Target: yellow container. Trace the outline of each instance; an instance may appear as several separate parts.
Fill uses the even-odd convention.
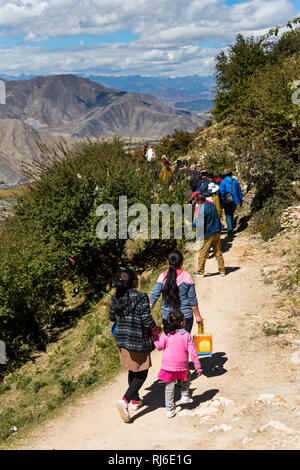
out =
[[[198,327],[198,334],[193,336],[193,339],[194,343],[198,356],[205,355],[211,355],[213,350],[212,337],[212,335],[205,333],[204,332],[204,325],[199,324]]]

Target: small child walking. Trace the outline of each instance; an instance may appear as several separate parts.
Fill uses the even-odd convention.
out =
[[[154,346],[159,350],[163,350],[161,369],[158,374],[158,378],[166,383],[165,394],[165,401],[168,418],[173,418],[181,409],[180,405],[176,408],[174,398],[176,380],[180,380],[181,386],[181,404],[193,403],[193,399],[189,396],[190,378],[190,373],[188,365],[189,354],[194,364],[197,373],[199,377],[202,372],[200,361],[199,361],[192,337],[184,328],[185,324],[185,319],[183,313],[179,311],[169,313],[167,320],[163,320],[163,333],[159,339],[158,330],[153,331]]]

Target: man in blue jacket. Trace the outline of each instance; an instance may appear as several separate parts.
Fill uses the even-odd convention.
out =
[[[232,172],[228,169],[224,169],[224,173],[223,178],[220,184],[219,189],[220,201],[225,211],[226,220],[227,226],[227,231],[228,235],[233,235],[234,223],[234,215],[236,208],[238,204],[242,205],[243,200],[243,196],[242,191],[240,185],[236,179],[232,177]],[[224,196],[229,193],[232,193],[232,203],[227,204]]]
[[[200,225],[204,224],[204,238],[203,245],[199,252],[198,259],[198,271],[193,274],[196,276],[204,277],[204,272],[205,264],[209,251],[210,247],[212,247],[214,255],[216,258],[221,276],[225,276],[225,266],[221,248],[221,224],[215,204],[210,202],[206,202],[206,198],[204,194],[197,194],[196,199],[197,203],[200,207],[198,218],[196,222],[192,224],[193,229]]]

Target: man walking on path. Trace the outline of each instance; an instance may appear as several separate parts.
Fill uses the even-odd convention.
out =
[[[242,191],[240,185],[236,179],[232,177],[232,172],[228,169],[224,169],[224,175],[219,187],[219,192],[222,206],[224,207],[225,213],[226,218],[227,230],[228,235],[233,235],[233,231],[235,227],[234,219],[234,215],[236,208],[238,204],[242,205],[243,200],[243,196]],[[231,201],[227,201],[228,198]]]
[[[200,224],[204,224],[204,236],[203,245],[199,252],[198,259],[198,271],[194,273],[195,276],[204,277],[204,272],[205,264],[209,251],[210,247],[212,247],[214,255],[218,263],[218,268],[221,276],[225,276],[225,266],[221,248],[221,224],[215,204],[206,201],[205,195],[201,194],[196,194],[196,203],[200,206],[198,218],[196,222],[191,225],[194,229]]]
[[[146,158],[148,162],[151,162],[156,157],[154,145],[151,145],[149,149],[147,150],[146,154]]]
[[[196,190],[200,192],[201,193],[206,193],[208,189],[208,184],[212,182],[212,180],[210,180],[208,176],[208,172],[204,170],[201,173],[201,177],[198,188]]]

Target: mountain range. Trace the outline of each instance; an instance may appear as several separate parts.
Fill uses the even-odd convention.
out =
[[[39,131],[30,125],[19,119],[0,119],[0,181],[9,184],[14,183],[23,178],[23,169],[24,163],[30,163],[34,160],[38,160],[43,159],[43,154],[40,146],[45,144],[48,148],[56,146],[62,139],[51,135],[44,131]]]
[[[110,88],[128,92],[149,94],[158,98],[167,103],[179,108],[185,108],[200,113],[209,111],[212,107],[212,100],[214,96],[215,79],[211,76],[201,76],[197,75],[181,77],[155,76],[128,75],[122,76],[90,75],[79,75],[79,76],[84,77]],[[23,74],[18,76],[17,80],[27,80],[37,77],[32,75],[25,75]],[[12,80],[17,78],[9,75],[3,75],[3,79]]]
[[[192,131],[206,119],[186,109],[178,109],[165,101],[174,102],[181,99],[182,106],[189,99],[191,107],[196,94],[204,98],[208,92],[208,83],[198,83],[197,78],[193,80],[195,94],[190,94],[192,86],[189,81],[189,91],[181,90],[184,79],[152,78],[148,77],[114,77],[109,83],[112,88],[87,78],[71,75],[55,75],[44,77],[36,77],[13,80],[2,77],[5,82],[6,94],[6,104],[0,104],[0,181],[7,183],[14,183],[21,179],[23,162],[28,162],[42,157],[40,147],[41,143],[51,147],[63,137],[69,142],[85,138],[118,136],[150,140],[157,140],[177,129]],[[165,102],[152,95],[122,90],[114,87],[115,84],[135,90],[148,88],[153,94],[164,95]],[[99,80],[105,77],[94,77]],[[175,88],[163,88],[169,86]]]
[[[176,108],[150,95],[142,93],[135,93],[109,88],[86,78],[70,75],[56,75],[47,77],[37,77],[27,80],[5,80],[6,86],[6,105],[0,105],[0,118],[18,118],[29,124],[33,124],[39,129],[43,129],[54,135],[61,135],[73,138],[104,137],[117,135],[129,137],[158,138],[173,132],[175,128],[191,131],[196,127],[202,124],[203,120],[193,112]]]

